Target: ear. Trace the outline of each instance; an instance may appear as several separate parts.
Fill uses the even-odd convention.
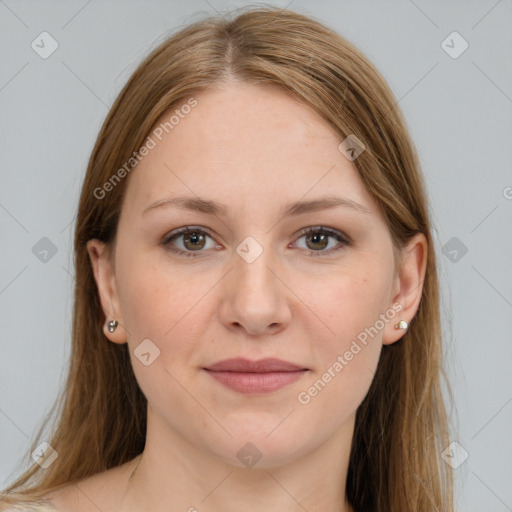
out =
[[[426,269],[428,248],[427,241],[425,235],[421,233],[417,233],[409,241],[402,251],[402,261],[401,268],[397,274],[393,285],[392,302],[393,310],[401,305],[401,310],[397,312],[393,320],[387,323],[384,330],[382,341],[384,345],[389,345],[397,341],[403,337],[406,331],[402,329],[396,329],[395,326],[399,321],[404,320],[408,323],[412,321],[418,309],[421,300]]]
[[[99,294],[101,304],[106,320],[103,326],[103,330],[106,337],[111,341],[115,343],[122,344],[127,342],[126,333],[119,303],[116,286],[115,278],[114,265],[109,256],[105,243],[95,239],[91,239],[86,244]],[[111,333],[108,329],[108,322],[112,320],[117,320],[118,324],[117,328]]]

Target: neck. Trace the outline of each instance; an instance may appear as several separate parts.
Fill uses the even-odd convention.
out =
[[[295,456],[291,455],[288,460],[278,464],[272,461],[255,465],[251,468],[236,466],[203,449],[191,445],[177,434],[166,431],[164,436],[157,419],[151,422],[148,415],[148,430],[145,451],[133,461],[134,468],[130,475],[120,508],[120,512],[156,512],[172,510],[191,512],[213,512],[245,509],[250,502],[252,512],[303,512],[307,510],[321,510],[341,512],[355,512],[346,499],[345,488],[354,418],[347,421],[341,429],[314,450]]]

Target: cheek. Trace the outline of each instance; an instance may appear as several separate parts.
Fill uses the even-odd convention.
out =
[[[298,403],[305,407],[304,412],[309,418],[319,415],[324,423],[324,428],[328,429],[328,425],[340,425],[357,410],[370,388],[379,360],[382,347],[382,330],[372,330],[384,309],[385,299],[384,286],[377,286],[377,280],[372,280],[369,276],[358,280],[354,278],[341,279],[323,295],[323,307],[317,310],[324,311],[329,334],[316,338],[313,349],[317,356],[314,372],[301,388],[297,397]]]
[[[388,303],[390,282],[380,266],[367,260],[361,265],[330,279],[327,287],[312,283],[305,292],[310,301],[311,309],[316,312],[327,328],[322,330],[326,335],[316,337],[313,349],[317,357],[315,371],[302,390],[302,397],[298,397],[299,402],[321,412],[326,419],[330,417],[334,421],[340,421],[340,416],[358,407],[369,389],[378,364],[382,347],[382,332],[386,323],[381,319],[389,307]]]
[[[324,313],[322,319],[329,328],[327,336],[319,336],[315,342],[317,355],[321,358],[317,361],[316,370],[298,398],[298,402],[309,408],[310,412],[321,413],[327,422],[342,422],[347,414],[356,410],[368,392],[378,364],[382,347],[382,332],[386,323],[381,319],[389,307],[388,301],[392,274],[377,258],[366,258],[329,281],[328,287],[311,286],[308,292],[315,305],[312,309]],[[390,315],[388,322],[393,321]]]
[[[141,390],[154,406],[166,408],[164,404],[172,403],[176,409],[190,407],[187,397],[179,383],[187,380],[200,364],[198,345],[205,336],[200,332],[204,327],[205,306],[208,302],[207,294],[214,284],[205,274],[196,277],[173,270],[165,271],[161,265],[140,256],[120,261],[118,266],[119,280],[118,290],[122,313],[128,331],[128,343],[133,370]],[[145,365],[138,355],[149,352],[150,365]],[[138,347],[145,347],[144,352]]]
[[[189,273],[181,273],[167,263],[146,256],[142,253],[131,258],[121,258],[118,264],[119,284],[118,289],[123,317],[132,336],[153,336],[157,339],[162,339],[170,337],[180,322],[187,322],[188,312],[192,311],[195,305],[207,292],[210,286],[207,279],[195,277]],[[126,254],[136,254],[136,251],[132,251]]]
[[[325,348],[330,357],[334,354],[348,349],[352,341],[376,324],[381,314],[385,313],[388,307],[390,284],[381,269],[373,272],[369,264],[363,269],[351,269],[342,275],[333,276],[328,282],[328,286],[312,283],[305,294],[310,298],[312,311],[318,311],[318,315],[326,327],[326,331],[333,335],[325,337]],[[378,322],[379,333],[375,334],[374,329],[372,338],[381,338],[382,332],[382,322]],[[364,341],[364,334],[359,337]]]
[[[140,366],[133,357],[134,353],[143,340],[150,339],[160,350],[157,362],[160,369],[178,377],[194,371],[203,362],[201,355],[205,348],[199,350],[200,344],[205,341],[204,329],[210,322],[210,317],[216,310],[211,303],[213,295],[211,292],[220,277],[207,272],[179,272],[167,262],[146,257],[142,255],[120,261],[118,267],[120,284],[118,289],[122,312],[128,333],[128,342],[134,367]]]

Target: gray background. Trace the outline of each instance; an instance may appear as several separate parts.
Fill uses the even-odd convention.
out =
[[[344,35],[367,55],[388,81],[404,111],[419,154],[429,188],[442,285],[447,367],[455,393],[454,438],[470,456],[455,470],[459,511],[512,511],[512,339],[512,221],[512,103],[512,0],[490,1],[314,1],[285,2],[268,2],[316,17]],[[90,151],[109,106],[139,61],[169,32],[206,14],[245,4],[241,2],[191,0],[187,2],[81,1],[52,2],[0,0],[0,130],[0,245],[0,314],[1,318],[0,361],[0,486],[5,487],[22,468],[16,464],[27,452],[40,421],[53,402],[64,377],[69,349],[73,275],[71,244],[79,189]],[[58,49],[45,60],[30,45],[45,30],[58,42]],[[470,44],[467,50],[455,59],[447,53],[441,43],[455,30]],[[453,54],[462,48],[460,40],[447,40]],[[57,252],[41,253],[48,244],[47,237]],[[464,453],[457,447],[454,458],[462,463]]]

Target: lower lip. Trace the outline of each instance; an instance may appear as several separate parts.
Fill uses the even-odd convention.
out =
[[[282,372],[254,373],[229,372],[204,370],[220,383],[233,390],[242,393],[266,393],[278,390],[298,380],[305,374],[307,370],[290,371]]]

